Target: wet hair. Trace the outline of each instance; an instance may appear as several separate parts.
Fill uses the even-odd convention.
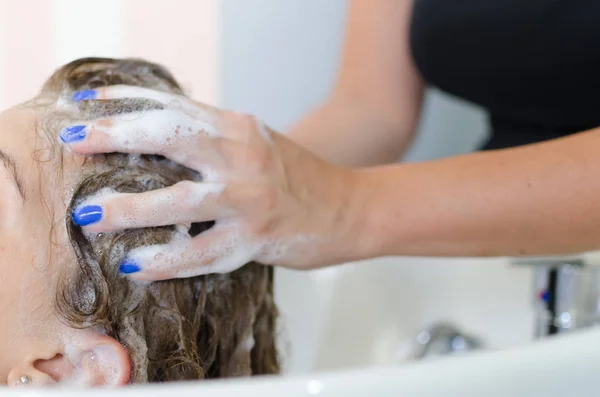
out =
[[[129,250],[146,245],[167,243],[178,233],[198,234],[210,228],[211,222],[193,224],[191,229],[172,226],[137,229],[89,236],[71,221],[70,212],[81,200],[105,188],[125,193],[136,193],[166,187],[183,180],[201,180],[201,175],[159,156],[134,156],[112,153],[90,157],[82,173],[81,182],[74,189],[65,220],[68,235],[77,259],[77,266],[69,266],[57,290],[56,307],[59,318],[73,328],[94,328],[114,338],[124,345],[132,360],[132,383],[139,383],[203,379],[279,373],[279,365],[275,343],[277,310],[273,298],[273,268],[251,263],[229,274],[216,274],[144,284],[131,281],[119,273],[119,264]],[[52,94],[68,99],[75,91],[119,84],[134,85],[183,95],[181,87],[165,68],[142,60],[86,58],[67,64],[54,73],[42,89],[42,96]],[[74,118],[84,120],[105,117],[115,114],[162,110],[165,106],[150,99],[84,101],[55,119],[66,120]]]

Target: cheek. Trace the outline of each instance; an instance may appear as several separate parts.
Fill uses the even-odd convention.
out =
[[[22,300],[23,292],[27,290],[27,285],[26,281],[27,277],[24,264],[15,262],[15,256],[13,250],[6,247],[1,247],[3,261],[0,262],[0,324],[3,324],[0,328],[0,340],[3,344],[17,335],[19,331],[22,317],[19,313],[24,309],[21,300]],[[4,350],[1,346],[0,350]]]
[[[20,264],[24,268],[19,278],[21,279],[15,281],[13,305],[19,309],[14,317],[15,323],[20,329],[20,333],[25,336],[32,337],[42,335],[49,335],[51,330],[49,329],[54,312],[56,281],[53,271],[53,266],[44,261],[36,261],[36,257],[32,257],[30,263]]]
[[[26,270],[29,266],[28,260],[32,257],[26,254],[16,239],[9,241],[4,236],[0,236],[0,239],[8,243],[0,247],[0,294],[2,295],[1,306],[6,302],[6,298],[15,296],[12,292],[18,289],[26,277]]]
[[[3,233],[0,237],[0,241],[4,241],[6,245],[0,246],[0,254],[2,258],[0,262],[0,324],[12,324],[18,332],[30,333],[34,331],[36,326],[51,307],[55,300],[52,294],[54,290],[55,280],[54,270],[48,254],[53,245],[49,243],[49,238],[47,234],[43,236],[16,236]],[[4,331],[0,330],[0,334]]]
[[[18,275],[18,269],[14,269],[12,262],[6,260],[6,256],[2,255],[3,259],[0,263],[0,323],[5,325],[6,314],[10,313],[12,309],[18,301],[19,292],[20,278]]]

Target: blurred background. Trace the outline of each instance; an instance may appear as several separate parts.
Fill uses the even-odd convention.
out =
[[[325,98],[335,76],[344,32],[346,2],[341,0],[180,0],[169,2],[154,0],[0,0],[0,108],[4,109],[32,97],[56,67],[83,56],[142,57],[167,66],[197,100],[255,114],[282,132]],[[385,258],[308,273],[278,270],[276,294],[282,315],[282,351],[288,373],[372,365],[394,364],[401,361],[418,331],[439,321],[448,321],[481,338],[489,348],[501,348],[530,341],[533,334],[533,313],[531,298],[532,275],[529,269],[511,267],[505,260]],[[433,90],[428,90],[418,137],[405,161],[421,161],[471,151],[486,136],[485,115],[477,108]]]

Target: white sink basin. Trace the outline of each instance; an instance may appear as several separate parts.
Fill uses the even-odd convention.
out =
[[[149,396],[164,397],[305,397],[309,396],[332,397],[363,397],[367,396],[386,397],[512,397],[520,396],[533,397],[598,397],[600,389],[600,378],[598,374],[598,358],[600,354],[600,329],[593,329],[558,337],[522,347],[504,351],[473,353],[467,355],[411,364],[393,368],[376,368],[310,376],[295,376],[276,378],[255,378],[250,380],[197,382],[173,384],[135,386],[112,390],[101,389],[91,390],[2,390],[2,395],[9,397],[73,397],[77,396],[94,397],[145,397]]]
[[[276,299],[281,311],[283,343],[281,349],[287,375],[380,366],[397,365],[404,358],[419,331],[439,322],[451,323],[461,330],[482,340],[485,348],[500,349],[527,344],[534,336],[533,273],[531,268],[512,266],[504,259],[397,258],[393,257],[309,272],[294,272],[282,269],[276,271],[275,287]]]

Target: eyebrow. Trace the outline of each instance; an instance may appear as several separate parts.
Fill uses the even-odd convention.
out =
[[[14,158],[5,152],[0,149],[0,161],[9,172],[13,178],[15,185],[21,196],[24,202],[26,199],[25,190],[22,183],[21,184],[22,179],[18,171]]]

